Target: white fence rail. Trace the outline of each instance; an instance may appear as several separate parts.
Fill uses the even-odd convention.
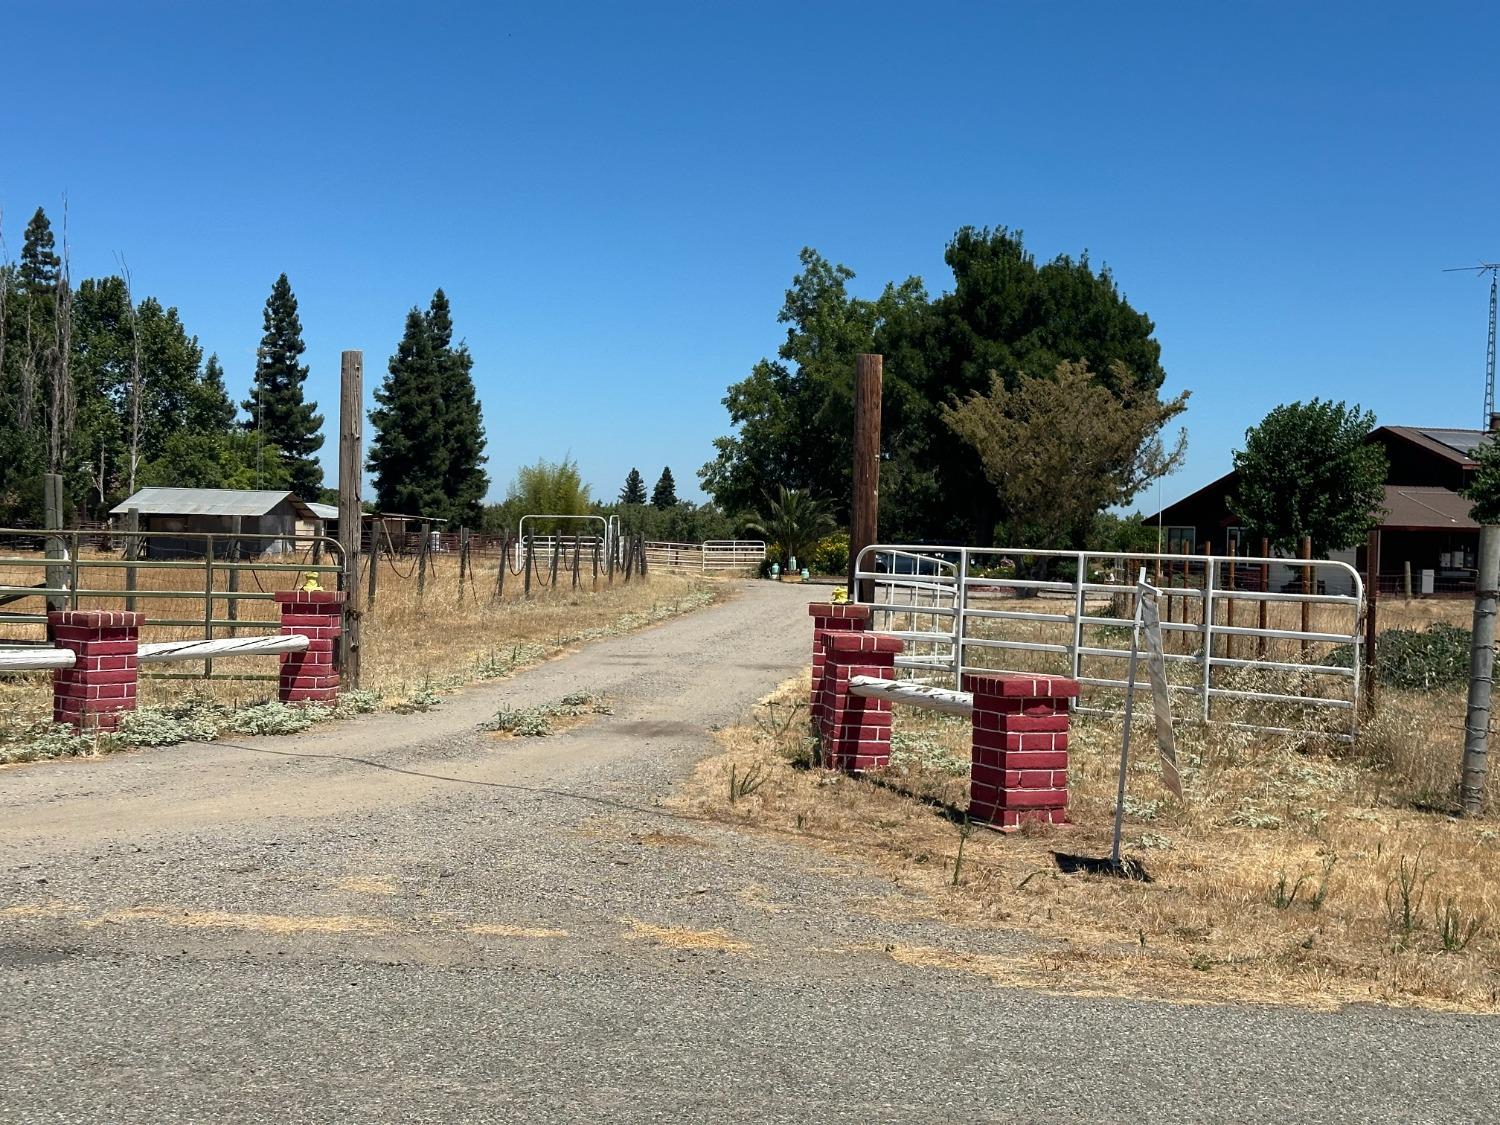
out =
[[[1319,732],[1349,739],[1357,731],[1364,604],[1361,577],[1351,566],[1337,561],[879,544],[862,550],[857,560],[857,577],[870,580],[873,628],[907,642],[896,666],[924,682],[960,684],[963,672],[1005,671],[1068,674],[1085,688],[1080,711],[1117,711],[1135,610],[1134,572],[1143,565],[1162,589],[1162,620],[1170,689],[1180,715],[1258,731]]]

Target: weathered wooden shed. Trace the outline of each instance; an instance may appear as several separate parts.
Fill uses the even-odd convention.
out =
[[[129,510],[137,509],[142,532],[181,533],[149,536],[143,539],[142,557],[156,559],[203,557],[205,550],[204,534],[215,535],[214,555],[227,555],[235,530],[244,536],[274,536],[270,539],[246,538],[239,540],[239,556],[245,558],[282,554],[296,550],[300,520],[316,534],[323,528],[316,509],[290,491],[151,487],[140,490],[110,511],[120,529]]]

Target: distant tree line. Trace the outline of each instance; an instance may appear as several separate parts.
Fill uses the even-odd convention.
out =
[[[329,499],[317,454],[324,444],[323,416],[303,392],[309,372],[296,297],[285,273],[275,280],[263,311],[263,331],[242,416],[227,388],[224,367],[184,326],[177,309],[152,296],[136,297],[124,264],[117,275],[71,281],[65,231],[62,246],[45,211],[39,207],[27,225],[18,261],[11,262],[0,239],[0,523],[37,526],[42,520],[43,475],[51,471],[64,476],[66,519],[95,520],[142,486],[290,489],[307,500]],[[467,346],[455,343],[448,299],[439,289],[425,314],[413,309],[383,385],[377,391],[369,458],[378,506],[478,525],[488,484],[484,467],[484,430]]]

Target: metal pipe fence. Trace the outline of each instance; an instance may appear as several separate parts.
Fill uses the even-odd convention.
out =
[[[276,591],[299,587],[309,575],[330,588],[345,589],[347,578],[341,545],[328,536],[238,532],[138,531],[105,535],[91,529],[28,530],[0,528],[0,628],[8,627],[5,644],[43,641],[49,609],[140,610],[147,618],[141,636],[165,642],[214,639],[217,634],[280,633],[280,616],[273,601]],[[205,647],[189,659],[203,660],[205,678],[276,680],[276,674],[227,673],[214,669],[212,657],[230,654]],[[277,554],[260,554],[262,548],[276,548]],[[165,549],[180,556],[159,558]],[[41,582],[28,581],[40,573]]]
[[[872,582],[873,628],[907,642],[896,666],[912,678],[959,687],[964,672],[1010,671],[1068,675],[1084,687],[1079,711],[1119,713],[1138,593],[1131,576],[1143,565],[1161,589],[1161,615],[1171,695],[1179,715],[1257,731],[1315,732],[1348,739],[1357,732],[1362,666],[1364,592],[1360,575],[1346,563],[1322,560],[873,544],[858,554],[855,577]]]

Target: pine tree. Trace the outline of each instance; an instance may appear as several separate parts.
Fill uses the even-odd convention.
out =
[[[444,429],[443,373],[432,346],[432,337],[427,318],[415,307],[407,315],[403,337],[388,366],[388,375],[374,394],[378,405],[370,414],[374,435],[368,455],[368,466],[373,474],[377,508],[394,513],[436,515],[445,505],[444,480],[447,468]]]
[[[228,393],[222,367],[216,354],[208,356],[200,378],[191,391],[185,421],[188,428],[199,432],[212,433],[226,433],[236,425],[237,410]]]
[[[466,346],[452,344],[453,329],[449,302],[441,288],[433,296],[425,321],[435,364],[438,368],[443,416],[442,436],[444,445],[441,490],[446,502],[438,513],[455,525],[474,527],[478,525],[482,512],[481,506],[490,484],[483,468],[485,440],[482,413],[472,377],[473,359]]]
[[[644,505],[648,499],[643,479],[636,468],[632,467],[627,477],[624,485],[619,495],[619,503],[627,505]]]
[[[678,502],[675,490],[675,482],[669,467],[664,467],[661,475],[654,488],[651,498],[652,505],[659,510],[663,510],[673,507]]]
[[[19,279],[22,290],[30,294],[55,292],[61,266],[61,259],[55,251],[55,239],[50,222],[43,208],[39,207],[26,227],[19,266]]]
[[[249,415],[247,428],[258,432],[263,441],[278,448],[292,480],[292,490],[302,497],[317,497],[322,484],[323,470],[313,455],[323,446],[322,417],[316,411],[317,403],[304,401],[303,388],[309,369],[298,362],[305,349],[296,301],[285,272],[276,280],[264,311],[264,333],[258,352],[251,397],[243,404]]]

